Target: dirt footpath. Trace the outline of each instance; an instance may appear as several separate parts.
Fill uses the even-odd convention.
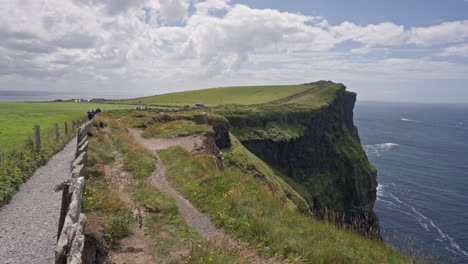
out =
[[[275,259],[265,259],[258,256],[255,251],[247,247],[242,243],[232,238],[220,230],[213,226],[208,216],[202,213],[172,187],[167,178],[167,172],[163,163],[158,158],[157,170],[151,175],[151,183],[163,192],[171,196],[177,203],[181,215],[190,227],[196,229],[205,240],[210,240],[221,246],[229,248],[237,252],[251,263],[266,264],[283,263]],[[170,147],[179,145],[191,152],[200,145],[202,141],[200,136],[194,136],[175,138],[170,138],[146,139],[142,137],[142,130],[136,129],[128,129],[137,142],[152,152]],[[177,145],[177,142],[182,143]]]

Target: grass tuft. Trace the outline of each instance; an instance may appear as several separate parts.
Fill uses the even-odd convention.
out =
[[[143,205],[150,208],[155,211],[160,212],[164,214],[174,214],[174,215],[178,213],[178,208],[173,199],[162,193],[157,189],[153,187],[148,186],[144,186],[139,188],[134,191],[133,195],[133,199]]]
[[[186,136],[212,131],[211,126],[207,125],[198,125],[191,121],[181,120],[167,123],[157,123],[152,125],[145,129],[144,134],[143,132],[143,137],[147,138],[152,137],[158,137],[165,138],[169,137]]]

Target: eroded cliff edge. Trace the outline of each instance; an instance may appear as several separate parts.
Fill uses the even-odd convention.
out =
[[[376,169],[370,164],[365,153],[360,144],[357,129],[353,122],[353,110],[356,100],[356,94],[346,91],[345,85],[321,81],[319,93],[315,94],[318,90],[312,90],[309,99],[320,96],[327,99],[316,105],[311,105],[317,102],[304,100],[297,100],[281,105],[259,107],[253,110],[253,115],[241,110],[234,113],[224,113],[233,128],[234,133],[249,150],[277,170],[290,185],[306,199],[311,210],[316,216],[328,219],[351,227],[356,230],[374,237],[379,237],[379,228],[378,219],[373,209],[376,198],[377,176]]]

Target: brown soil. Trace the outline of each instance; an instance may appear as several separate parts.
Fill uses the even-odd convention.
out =
[[[171,147],[178,146],[182,147],[190,152],[198,148],[203,145],[204,139],[204,135],[194,135],[182,137],[166,138],[156,138],[146,139],[142,137],[143,130],[132,128],[127,129],[137,141],[146,148],[154,152],[160,150],[167,149]]]
[[[158,159],[157,170],[151,175],[151,183],[163,192],[171,196],[176,202],[179,208],[179,212],[189,226],[197,230],[204,239],[212,241],[220,246],[230,248],[246,259],[251,263],[260,263],[265,264],[284,263],[275,259],[265,259],[258,256],[254,250],[248,247],[243,243],[231,237],[213,226],[209,218],[197,209],[186,199],[181,195],[172,187],[167,178],[167,171],[162,161]],[[198,146],[204,142],[203,136],[196,136],[173,138],[152,138],[148,139],[142,137],[142,130],[138,129],[129,129],[129,131],[136,141],[150,151],[154,153],[155,151],[165,149],[174,146],[181,146],[191,152],[196,150]]]
[[[119,248],[111,250],[109,253],[109,258],[113,264],[150,264],[155,262],[151,253],[150,244],[151,246],[152,241],[144,235],[141,224],[134,224],[132,227],[129,235],[119,240]],[[122,155],[117,152],[114,152],[117,159],[112,166],[105,166],[105,176],[111,183],[113,188],[120,199],[127,205],[133,209],[134,215],[138,220],[142,219],[140,212],[134,203],[129,194],[126,190],[131,182],[131,175],[127,172],[124,171],[122,167],[123,161]]]
[[[118,264],[146,264],[155,263],[149,249],[149,245],[151,244],[151,240],[145,236],[143,230],[135,226],[131,231],[130,235],[124,238],[119,241],[120,246],[119,250],[112,250],[109,257],[113,263]]]

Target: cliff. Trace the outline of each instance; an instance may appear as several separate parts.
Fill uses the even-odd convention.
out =
[[[378,237],[379,231],[378,219],[373,210],[374,203],[376,199],[376,170],[369,162],[365,153],[360,144],[357,129],[353,122],[353,110],[356,99],[356,93],[347,92],[345,85],[328,82],[319,82],[320,89],[312,91],[309,95],[282,104],[262,106],[247,110],[241,109],[234,111],[222,110],[222,114],[229,120],[232,130],[246,148],[279,172],[283,179],[297,191],[307,202],[312,212],[318,217],[334,221],[339,224],[343,224],[356,230],[374,237]]]

